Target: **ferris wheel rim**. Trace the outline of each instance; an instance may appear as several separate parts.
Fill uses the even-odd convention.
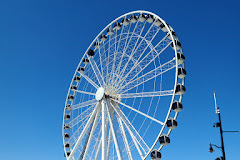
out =
[[[160,18],[159,16],[154,13],[147,11],[142,10],[138,10],[138,11],[129,12],[121,16],[120,16],[107,25],[104,29],[100,32],[99,33],[91,43],[83,55],[82,58],[79,63],[72,79],[71,84],[70,82],[70,87],[71,87],[72,86],[74,77],[76,76],[78,72],[77,70],[80,66],[81,65],[84,58],[85,57],[86,57],[88,50],[93,46],[94,42],[96,42],[99,36],[115,22],[122,18],[127,16],[133,14],[141,13],[150,14],[159,19],[166,27],[171,36],[174,49],[175,55],[176,58],[177,56],[177,51],[175,42],[172,34],[170,28],[165,21]],[[177,79],[178,79],[177,73],[178,65],[176,65],[175,68],[176,69],[175,76],[175,80],[172,98],[168,113],[165,119],[164,124],[158,136],[156,137],[159,137],[162,133],[162,132],[165,127],[167,119],[168,120],[171,110],[172,103],[174,102],[175,95],[177,83]],[[157,138],[156,140],[149,151],[144,158],[145,160],[147,157],[150,153],[154,147],[157,142]],[[182,96],[181,94],[179,101],[180,103],[182,100]],[[176,112],[174,119],[176,119],[178,113]],[[178,64],[178,60],[177,58],[175,59],[176,63],[177,64]],[[69,95],[70,91],[70,88],[69,88],[67,95]],[[68,99],[66,99],[65,104],[66,107],[67,103]],[[184,85],[184,80],[183,78],[182,84]],[[62,129],[62,133],[64,134],[64,129]],[[171,128],[170,131],[168,135],[171,133]],[[64,115],[65,113],[65,107],[64,109]],[[66,154],[66,150],[64,147],[65,152]],[[99,88],[94,87],[97,89]],[[161,150],[161,149],[162,148],[158,149]],[[64,123],[64,118],[63,121]],[[184,65],[183,66],[184,68]]]

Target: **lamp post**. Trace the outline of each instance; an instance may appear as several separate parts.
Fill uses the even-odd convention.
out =
[[[218,158],[214,160],[226,160],[225,150],[224,145],[223,136],[223,132],[233,132],[237,133],[240,131],[223,131],[222,128],[221,117],[220,113],[220,109],[217,105],[216,100],[216,96],[214,91],[215,110],[215,113],[218,114],[219,122],[215,123],[214,123],[213,127],[219,127],[220,131],[221,141],[221,145],[220,147],[214,144],[211,144],[210,142],[210,147],[209,151],[210,153],[214,152],[213,148],[212,146],[216,147],[222,151],[222,155],[221,159],[219,158]]]

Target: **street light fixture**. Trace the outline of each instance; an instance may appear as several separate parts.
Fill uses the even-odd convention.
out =
[[[209,152],[212,153],[215,151],[215,149],[214,151],[210,142],[210,145]]]

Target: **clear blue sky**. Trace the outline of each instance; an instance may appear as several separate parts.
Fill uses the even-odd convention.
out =
[[[240,79],[239,62],[240,58],[239,45],[240,12],[239,8],[240,2],[236,0],[206,0],[198,1],[186,0],[156,1],[131,0],[112,1],[50,0],[1,0],[0,5],[0,95],[1,99],[0,114],[1,127],[0,132],[0,160],[64,160],[63,154],[61,129],[63,108],[66,94],[73,74],[81,57],[95,36],[111,21],[124,13],[135,10],[146,10],[156,13],[173,27],[180,38],[186,58],[186,68],[187,72],[186,83],[187,92],[183,99],[184,109],[178,118],[179,126],[171,135],[171,144],[162,150],[163,160],[210,160],[220,156],[220,152],[208,153],[210,142],[220,145],[220,140],[218,129],[212,127],[213,122],[217,121],[217,116],[214,111],[213,91],[216,91],[218,103],[221,109],[224,130],[240,130],[239,79]],[[228,160],[239,160],[240,134],[224,133],[226,153]]]

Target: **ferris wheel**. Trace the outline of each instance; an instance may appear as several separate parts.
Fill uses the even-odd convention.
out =
[[[127,13],[117,18],[107,25],[96,37],[89,46],[83,56],[75,72],[67,95],[63,116],[63,127],[62,129],[64,150],[67,160],[127,160],[151,159],[156,160],[161,158],[161,152],[162,147],[170,143],[169,133],[177,127],[176,117],[183,107],[181,103],[182,97],[186,90],[184,86],[184,81],[186,74],[184,63],[185,58],[182,49],[181,44],[175,32],[169,24],[168,24],[157,15],[150,12],[141,10]]]

